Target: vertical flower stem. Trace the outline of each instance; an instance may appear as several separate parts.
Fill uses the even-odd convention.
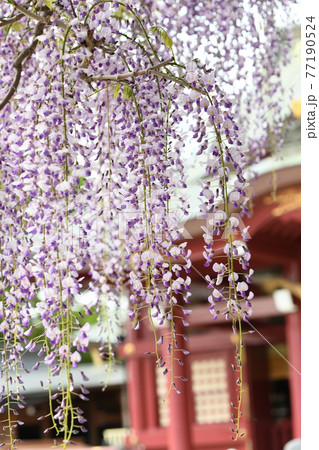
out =
[[[10,387],[9,376],[8,350],[8,340],[5,335],[5,331],[3,331],[3,336],[4,334],[3,341],[2,360],[4,360],[4,371],[5,377],[6,395],[7,417],[6,422],[8,423],[8,427],[10,448],[14,449],[14,439],[12,426],[11,411]],[[2,309],[3,313],[6,309],[5,295],[1,295]],[[1,262],[1,279],[5,278],[4,277],[3,272],[2,261]],[[0,246],[0,255],[1,253],[1,244]]]
[[[61,276],[60,278],[60,283],[61,301],[60,306],[61,322],[61,327],[63,331],[62,345],[65,345],[67,349],[67,355],[61,355],[64,370],[66,377],[66,387],[63,382],[62,391],[62,402],[66,402],[63,406],[64,417],[63,422],[64,441],[67,442],[71,439],[74,427],[74,413],[71,392],[71,377],[70,366],[71,368],[70,353],[72,344],[71,339],[73,326],[72,325],[73,321],[70,294],[67,295],[66,304],[66,314],[64,311],[64,304],[62,294],[62,287]],[[67,132],[66,109],[63,104],[64,143],[66,147],[69,147]],[[62,67],[61,77],[62,91],[62,97],[65,101],[65,69],[64,58],[61,63]],[[68,194],[65,199],[66,203],[66,234],[68,239],[69,228],[68,211],[69,203]],[[71,29],[69,25],[65,33],[62,49],[62,54],[65,55],[66,44],[68,35]],[[67,182],[69,173],[68,156],[66,153],[65,158],[65,179]],[[66,276],[69,277],[69,268],[67,267],[66,272]],[[66,448],[66,442],[63,447]],[[67,244],[67,252],[69,248]]]
[[[229,245],[230,249],[229,254],[227,254],[227,261],[228,269],[231,279],[228,286],[229,291],[228,304],[229,312],[233,320],[233,326],[235,330],[238,330],[239,336],[239,343],[236,344],[236,359],[239,375],[237,382],[239,393],[237,401],[237,414],[235,422],[236,427],[234,440],[237,440],[239,436],[239,430],[241,414],[243,391],[243,366],[242,368],[243,354],[242,325],[240,311],[240,302],[236,290],[236,282],[234,274],[234,262],[233,255],[234,251],[233,240],[231,230],[226,230],[226,241]],[[226,167],[222,145],[222,140],[220,135],[214,122],[213,123],[214,129],[218,144],[219,152],[223,173],[222,177],[223,193],[223,201],[224,211],[226,214],[226,227],[228,226],[230,218],[228,186],[226,171]],[[231,310],[232,296],[233,294],[237,307],[237,312],[236,317]],[[208,92],[205,90],[211,105],[213,106],[213,103]]]

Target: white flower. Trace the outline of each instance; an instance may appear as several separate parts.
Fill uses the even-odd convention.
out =
[[[65,288],[69,288],[76,287],[76,283],[74,279],[71,277],[68,277],[64,278],[62,282],[62,286]]]
[[[178,256],[180,253],[180,248],[175,246],[171,248],[170,251],[171,255],[174,256]]]
[[[216,289],[214,289],[213,292],[213,297],[219,299],[223,298],[222,297],[222,296],[221,292]]]
[[[208,222],[212,225],[220,224],[220,222],[222,222],[226,221],[227,217],[227,215],[225,211],[220,210],[218,211],[214,212],[213,216],[214,218]]]
[[[231,202],[235,202],[239,201],[240,197],[240,193],[238,191],[234,191],[230,193],[229,198]]]
[[[70,358],[72,363],[72,367],[77,367],[77,362],[78,364],[81,360],[81,356],[79,352],[75,351],[75,352],[71,354]]]
[[[22,287],[26,289],[30,287],[30,282],[28,278],[28,276],[27,278],[26,276],[22,278],[21,283]]]
[[[243,282],[239,282],[237,285],[237,291],[242,292],[247,291],[249,288],[246,282],[242,281]]]
[[[227,267],[223,264],[221,264],[216,262],[213,266],[213,270],[218,273],[220,273],[225,272],[226,268]]]
[[[130,273],[131,284],[135,291],[140,291],[144,288],[143,287],[142,283],[138,279],[135,273],[133,272]]]
[[[198,77],[198,74],[195,72],[188,72],[186,76],[186,80],[190,83],[192,83],[196,81],[197,81]]]
[[[216,282],[216,285],[220,285],[221,284],[223,280],[223,276],[222,274],[218,274]]]
[[[178,280],[174,280],[171,286],[173,291],[178,290],[181,288],[181,285]]]
[[[172,277],[172,273],[170,272],[166,272],[163,276],[163,280],[164,282],[168,282],[171,278]]]
[[[197,66],[195,62],[193,61],[192,61],[186,64],[186,71],[189,72],[196,72],[197,70]]]
[[[235,217],[231,216],[233,217],[230,217],[229,222],[231,227],[233,228],[237,228],[239,225],[239,220]]]
[[[65,180],[66,181],[64,181],[60,183],[56,186],[56,190],[60,192],[65,192],[70,190],[71,186],[69,182]]]

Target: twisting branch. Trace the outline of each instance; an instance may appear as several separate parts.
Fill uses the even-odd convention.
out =
[[[61,16],[64,14],[71,20],[73,19],[73,16],[66,10],[60,5],[58,4],[52,4],[52,10],[57,13]]]
[[[92,76],[92,77],[82,74],[82,79],[89,82],[98,81],[112,81],[114,82],[127,80],[128,79],[146,75],[153,75],[159,78],[163,78],[174,82],[180,85],[185,87],[190,88],[202,94],[205,94],[205,91],[199,87],[195,87],[193,86],[185,80],[174,76],[170,74],[159,71],[158,69],[167,65],[174,62],[174,58],[170,58],[169,60],[166,60],[149,68],[137,71],[127,72],[122,73],[118,74],[109,74],[98,76]]]
[[[41,23],[48,24],[50,24],[50,19],[48,15],[46,15],[42,16],[32,12],[27,9],[21,5],[12,0],[10,3],[18,10],[23,14],[21,15],[17,15],[16,18],[19,17],[19,19],[24,16],[28,17]],[[63,21],[58,19],[56,22],[56,25],[66,30],[67,26]],[[59,11],[55,8],[52,8],[50,16],[52,13],[52,11]],[[1,22],[0,26],[3,26]]]
[[[50,11],[46,11],[43,17],[45,21],[39,21],[34,30],[34,36],[35,38],[29,46],[25,48],[19,53],[14,62],[13,66],[16,72],[12,83],[6,95],[0,104],[0,112],[10,100],[14,94],[16,92],[21,78],[23,66],[24,61],[32,55],[38,43],[37,37],[41,35],[47,22],[47,17],[53,13]]]
[[[206,94],[204,89],[197,87],[192,86],[191,84],[184,80],[180,78],[178,78],[172,75],[155,70],[157,69],[152,68],[149,72],[149,73],[154,75],[174,82],[180,85],[191,89],[205,95]]]
[[[120,81],[145,75],[150,74],[154,71],[173,62],[175,58],[171,58],[167,60],[166,60],[155,65],[149,68],[140,70],[138,71],[127,72],[111,75],[113,74],[105,74],[107,75],[89,77],[84,74],[83,73],[82,78],[86,81]]]
[[[20,20],[20,19],[24,17],[24,14],[20,13],[13,17],[6,19],[1,19],[0,23],[0,27],[3,27],[10,24],[14,23]]]
[[[24,15],[32,19],[45,24],[49,23],[49,19],[48,15],[42,16],[41,16],[30,11],[25,8],[21,5],[12,0],[10,3],[19,11]]]

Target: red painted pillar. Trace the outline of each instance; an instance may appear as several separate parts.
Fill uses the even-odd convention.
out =
[[[137,434],[145,428],[144,403],[144,391],[141,373],[141,359],[132,357],[127,360],[128,390],[128,396],[131,426]]]
[[[190,426],[188,418],[187,398],[184,391],[181,386],[179,382],[177,382],[177,387],[182,390],[180,395],[176,394],[176,392],[171,392],[169,401],[170,419],[170,424],[168,430],[168,450],[191,450],[191,437]]]
[[[291,406],[292,430],[293,438],[301,438],[301,322],[300,303],[296,312],[286,315],[285,322],[286,336],[289,364],[289,373],[290,395]],[[300,261],[297,260],[292,262],[286,269],[286,275],[289,280],[299,283],[300,279]]]
[[[176,330],[176,336],[178,347],[174,349],[174,356],[182,361],[184,365],[180,365],[176,358],[173,363],[173,368],[175,379],[176,388],[181,392],[178,395],[173,389],[171,392],[169,398],[169,413],[170,421],[168,429],[168,450],[192,450],[191,439],[190,419],[188,394],[187,390],[189,381],[188,382],[182,381],[180,377],[184,377],[187,378],[188,374],[187,368],[188,360],[180,349],[185,349],[186,342],[179,334],[185,331],[177,319]]]
[[[301,358],[301,342],[300,338],[301,334],[301,330],[300,309],[297,312],[286,315],[286,335],[288,350],[288,359],[291,365],[289,365],[289,371],[290,393],[291,404],[292,426],[293,438],[301,438]]]
[[[158,402],[156,388],[156,381],[155,366],[156,368],[155,358],[146,357],[143,361],[144,379],[145,405],[146,413],[147,429],[158,427]]]
[[[137,355],[136,347],[138,343],[140,334],[140,330],[137,331],[133,330],[128,324],[127,329],[127,336],[126,341],[122,347],[121,352],[126,361],[128,394],[128,403],[131,427],[137,434],[141,431],[144,430],[146,425],[144,409],[144,393],[142,365],[142,358]]]

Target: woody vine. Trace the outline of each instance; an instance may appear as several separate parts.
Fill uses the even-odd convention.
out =
[[[242,0],[205,2],[136,0],[119,2],[111,0],[91,1],[64,0],[56,1],[2,1],[0,5],[1,68],[0,91],[1,164],[0,199],[0,292],[1,374],[5,387],[0,394],[0,409],[7,412],[1,446],[13,449],[18,444],[13,430],[20,424],[18,411],[23,405],[23,354],[35,351],[40,359],[33,370],[44,364],[48,372],[47,390],[52,427],[64,439],[60,446],[65,448],[77,431],[84,430],[85,418],[73,402],[75,396],[86,397],[86,389],[74,385],[71,368],[78,367],[89,345],[89,324],[85,317],[95,313],[100,319],[102,351],[112,352],[108,332],[113,325],[108,309],[117,304],[124,289],[130,293],[128,314],[134,328],[138,328],[141,311],[146,311],[155,335],[156,346],[162,344],[155,325],[170,322],[170,343],[167,356],[171,361],[177,357],[175,324],[190,315],[191,253],[181,239],[180,220],[191,211],[186,194],[190,187],[186,169],[189,147],[203,165],[200,214],[213,217],[203,235],[203,254],[212,275],[207,277],[208,307],[213,320],[226,313],[239,338],[235,361],[238,372],[238,400],[233,417],[233,438],[239,438],[242,395],[242,322],[250,312],[253,295],[249,287],[253,270],[249,267],[250,253],[246,244],[248,230],[242,230],[242,240],[234,240],[233,233],[239,222],[231,213],[231,206],[247,215],[249,181],[253,175],[248,169],[281,141],[284,121],[279,106],[283,89],[280,78],[281,66],[288,62],[289,35],[276,21],[277,10],[288,20],[289,10],[287,2]],[[88,274],[95,300],[84,306],[85,311],[79,313],[76,299],[81,293],[82,272]],[[167,359],[157,356],[157,364],[170,379],[170,391],[176,390],[173,364],[166,368]],[[222,233],[226,236],[224,255],[220,260],[214,256],[214,243]],[[60,376],[60,392],[51,393],[50,380]],[[125,215],[125,239],[120,238],[120,224]],[[253,120],[268,111],[262,122]],[[40,322],[44,333],[34,333]],[[235,272],[235,261],[239,262],[241,271]],[[271,105],[274,92],[279,100]],[[178,316],[174,313],[178,304],[180,309]]]

